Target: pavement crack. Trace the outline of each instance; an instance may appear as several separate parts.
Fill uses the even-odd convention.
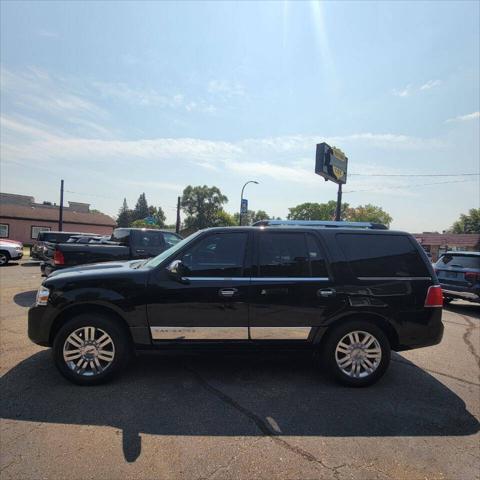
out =
[[[188,366],[184,365],[185,369],[195,376],[200,385],[207,391],[225,403],[234,408],[254,423],[263,435],[270,438],[274,442],[293,453],[302,457],[308,461],[314,463],[323,468],[332,471],[337,479],[339,474],[339,469],[343,468],[345,464],[338,465],[333,467],[325,464],[322,460],[300,447],[291,444],[279,436],[278,432],[274,431],[269,424],[256,414],[240,404],[231,397],[209,383],[200,373]]]
[[[467,322],[468,326],[463,336],[463,340],[467,347],[469,351],[474,357],[479,368],[480,368],[480,356],[477,352],[473,343],[470,338],[474,329],[475,329],[475,325],[468,316],[462,314],[456,313],[459,315]]]
[[[248,449],[263,439],[263,437],[261,437],[257,439],[250,445],[245,446],[241,451],[231,457],[226,463],[219,466],[212,471],[207,477],[203,476],[199,477],[199,479],[197,480],[208,480],[214,477],[219,471],[228,469],[232,464],[235,460],[236,460]]]
[[[424,371],[438,375],[444,376],[458,381],[466,384],[475,386],[480,387],[480,383],[472,382],[468,380],[448,374],[434,370],[429,369],[421,367],[419,367],[416,365],[403,360],[396,359],[392,358],[391,361],[394,362],[402,364],[411,368],[419,368]]]

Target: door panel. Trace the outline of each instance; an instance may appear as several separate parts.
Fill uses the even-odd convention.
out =
[[[327,270],[325,258],[317,239],[313,235],[300,232],[266,232],[258,231],[256,244],[258,253],[257,268],[251,284],[250,327],[250,336],[252,340],[307,340],[312,327],[321,325],[325,317],[338,308],[342,303],[341,297],[336,294],[333,282]]]
[[[165,268],[156,273],[149,284],[148,293],[149,297],[147,311],[153,340],[247,340],[249,315],[248,297],[250,279],[243,276],[245,252],[249,235],[240,231],[233,233],[212,233],[203,235],[189,248],[180,254],[178,260],[182,261],[186,272],[182,282],[171,278]]]

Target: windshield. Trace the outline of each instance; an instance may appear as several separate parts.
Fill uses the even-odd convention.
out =
[[[197,236],[202,231],[199,231],[180,241],[173,246],[164,251],[155,257],[147,261],[143,266],[148,268],[152,268],[156,267],[161,263],[167,258],[183,248],[187,244]]]

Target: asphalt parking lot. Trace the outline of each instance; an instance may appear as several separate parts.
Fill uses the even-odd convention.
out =
[[[445,334],[443,342],[437,346],[394,355],[390,369],[378,385],[365,389],[348,389],[332,383],[323,376],[308,358],[277,355],[172,357],[145,355],[134,360],[123,376],[108,385],[91,388],[74,386],[60,376],[53,365],[49,350],[33,345],[27,338],[27,311],[41,282],[38,266],[26,261],[0,269],[1,421],[1,479],[231,479],[480,479],[480,307],[458,301],[444,310]]]

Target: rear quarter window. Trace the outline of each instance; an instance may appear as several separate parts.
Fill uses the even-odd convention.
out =
[[[336,237],[340,247],[351,267],[355,276],[360,277],[430,277],[430,273],[418,251],[407,235],[344,234],[338,234]]]

